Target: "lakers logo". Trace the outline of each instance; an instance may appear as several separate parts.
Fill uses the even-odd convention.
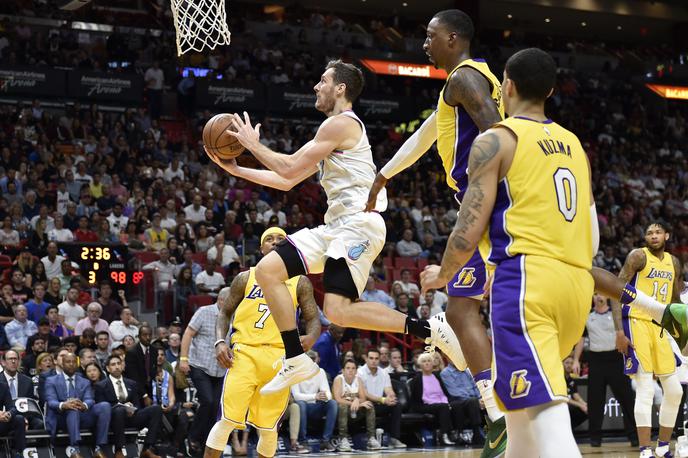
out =
[[[363,253],[367,250],[370,244],[368,240],[353,246],[349,248],[347,254],[350,259],[354,261],[358,260]]]
[[[529,392],[531,386],[531,382],[526,379],[526,375],[528,374],[528,370],[520,370],[512,372],[510,382],[510,389],[511,387],[510,397],[513,399],[521,398],[527,396]]]
[[[474,274],[476,268],[463,268],[457,277],[457,280],[453,286],[455,288],[468,288],[473,286],[476,282],[476,278]]]
[[[633,363],[632,359],[631,358],[627,358],[626,361],[626,369],[628,370],[632,369]]]

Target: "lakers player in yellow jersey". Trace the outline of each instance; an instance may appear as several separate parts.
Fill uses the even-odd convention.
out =
[[[493,376],[495,394],[505,412],[508,439],[506,457],[579,457],[580,453],[572,434],[567,404],[567,390],[561,363],[582,334],[593,292],[592,263],[593,238],[590,208],[593,201],[588,160],[578,137],[546,117],[543,107],[556,82],[556,65],[550,55],[534,47],[511,55],[505,66],[502,94],[509,117],[477,137],[471,148],[469,160],[469,182],[457,223],[450,236],[441,266],[430,266],[420,275],[423,289],[440,287],[470,259],[479,243],[486,260],[495,267],[490,293],[493,340]]]
[[[504,118],[500,82],[483,59],[470,57],[470,45],[475,30],[470,17],[462,11],[454,9],[437,12],[427,25],[427,36],[423,48],[431,62],[437,67],[446,70],[448,76],[439,96],[437,109],[401,147],[391,160],[379,171],[368,198],[368,210],[373,209],[379,192],[391,178],[415,163],[435,142],[445,172],[447,185],[454,191],[457,202],[461,203],[468,183],[468,158],[471,145],[478,134]],[[489,426],[488,434],[481,458],[490,458],[502,454],[506,445],[505,425],[502,412],[498,408],[492,394],[491,371],[492,354],[488,337],[479,313],[487,275],[484,261],[476,249],[472,258],[458,270],[446,285],[449,300],[445,317],[457,336],[467,364],[473,375],[487,411]]]
[[[613,308],[617,335],[617,346],[625,355],[625,373],[634,378],[636,383],[636,398],[634,412],[638,432],[641,457],[662,457],[669,456],[669,444],[682,396],[682,390],[676,371],[677,360],[670,341],[671,337],[652,322],[651,316],[637,308],[615,304]],[[633,286],[661,303],[680,302],[680,292],[683,287],[681,277],[682,267],[678,259],[664,249],[670,234],[661,223],[652,223],[647,228],[645,234],[646,247],[632,250],[627,257],[619,277]],[[654,455],[651,447],[652,405],[654,390],[653,376],[660,380],[664,393],[659,414],[659,440]]]
[[[220,312],[216,326],[216,354],[219,363],[228,369],[224,381],[221,404],[221,418],[213,427],[207,439],[204,458],[219,458],[233,429],[244,429],[248,424],[260,431],[257,452],[260,457],[274,457],[277,445],[277,430],[278,424],[287,407],[289,396],[289,389],[267,395],[260,395],[260,388],[274,377],[280,368],[274,366],[274,362],[284,356],[284,345],[279,331],[271,315],[263,294],[255,279],[255,267],[236,276],[230,287],[230,297]],[[319,336],[321,328],[318,307],[313,296],[312,284],[306,276],[297,276],[285,282],[291,296],[295,315],[298,308],[306,323],[306,334],[300,338],[305,349],[310,348]],[[261,235],[261,253],[265,255],[274,249],[287,235],[281,228],[270,227]],[[230,345],[224,341],[231,324]]]

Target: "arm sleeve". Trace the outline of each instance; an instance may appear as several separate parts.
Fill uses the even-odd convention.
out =
[[[409,138],[404,143],[386,165],[382,168],[380,172],[384,177],[389,179],[414,164],[432,145],[437,139],[437,135],[436,122],[435,118],[436,114],[433,112],[423,123],[415,133]]]
[[[315,400],[315,393],[304,393],[301,389],[300,383],[292,386],[291,390],[295,401],[303,401],[307,402]]]
[[[592,232],[592,254],[593,258],[596,256],[599,249],[600,234],[599,229],[599,223],[596,211],[596,205],[593,203],[590,207],[591,228]]]

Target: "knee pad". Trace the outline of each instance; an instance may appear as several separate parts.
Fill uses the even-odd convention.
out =
[[[660,378],[661,385],[663,390],[663,397],[659,414],[659,422],[660,426],[673,427],[676,421],[676,417],[679,410],[683,392],[682,387],[676,374],[672,374],[672,375]]]
[[[219,419],[212,428],[207,438],[206,445],[215,450],[224,450],[229,438],[229,436],[234,428],[233,424],[223,419]]]
[[[636,389],[636,397],[634,409],[634,414],[637,427],[651,427],[651,416],[654,393],[654,388],[653,377],[651,373],[639,372],[635,375]]]
[[[273,457],[276,453],[278,441],[278,435],[277,431],[273,430],[259,430],[259,438],[256,449],[257,453],[263,456],[268,457]]]

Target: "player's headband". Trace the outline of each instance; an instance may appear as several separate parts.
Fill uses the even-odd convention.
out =
[[[267,229],[266,229],[261,236],[260,241],[261,246],[268,235],[280,235],[286,238],[286,232],[282,229],[278,227],[271,227]]]

